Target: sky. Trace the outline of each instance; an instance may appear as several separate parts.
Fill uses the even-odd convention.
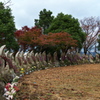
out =
[[[14,21],[17,29],[21,29],[23,26],[27,26],[31,28],[32,27],[34,26],[34,19],[38,19],[39,17],[39,12],[43,10],[44,8],[48,11],[49,10],[53,13],[52,15],[56,17],[58,13],[70,14],[74,17],[80,20],[84,18],[93,16],[94,17],[99,17],[100,15],[100,0],[11,0],[11,4],[10,8],[12,9],[12,14],[14,17]],[[0,0],[1,2],[5,2],[9,0]]]

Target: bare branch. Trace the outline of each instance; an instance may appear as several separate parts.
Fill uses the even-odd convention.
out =
[[[6,6],[7,7],[12,5],[11,0],[6,1],[4,0],[4,6]]]
[[[85,51],[85,53],[91,48],[92,48],[97,41],[98,36],[100,32],[100,18],[99,17],[95,18],[97,17],[89,17],[87,18],[82,19],[84,20],[80,20],[80,22],[82,29],[86,34],[86,39],[83,44],[83,47]]]

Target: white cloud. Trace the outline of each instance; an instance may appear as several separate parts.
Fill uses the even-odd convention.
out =
[[[26,25],[30,27],[34,25],[34,19],[38,19],[39,15],[39,12],[45,8],[48,10],[52,11],[54,16],[56,16],[58,13],[63,12],[65,14],[70,14],[74,17],[80,19],[84,18],[85,17],[97,16],[96,17],[100,16],[99,14],[100,4],[100,0],[12,0],[12,4],[13,4],[11,7],[13,15],[15,18],[16,27],[19,28],[20,28]],[[5,0],[0,0],[3,1]]]

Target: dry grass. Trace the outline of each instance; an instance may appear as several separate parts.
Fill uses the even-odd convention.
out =
[[[85,64],[83,65],[78,65],[62,67],[48,69],[34,72],[29,75],[25,75],[21,80],[20,78],[19,84],[20,90],[17,94],[18,99],[16,100],[99,100],[100,98],[100,64]]]

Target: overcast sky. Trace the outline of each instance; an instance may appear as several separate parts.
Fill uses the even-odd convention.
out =
[[[70,14],[74,17],[79,19],[83,19],[85,17],[89,17],[93,16],[98,17],[100,16],[100,0],[10,0],[12,1],[12,5],[9,7],[12,9],[12,13],[15,18],[15,24],[17,29],[19,29],[24,26],[27,25],[29,27],[33,27],[34,25],[34,19],[38,19],[39,17],[39,12],[45,8],[47,10],[49,10],[53,12],[52,16],[53,14],[55,17],[58,13],[63,12],[65,14]],[[4,0],[0,0],[0,1],[4,1]],[[8,0],[5,0],[6,1]]]

